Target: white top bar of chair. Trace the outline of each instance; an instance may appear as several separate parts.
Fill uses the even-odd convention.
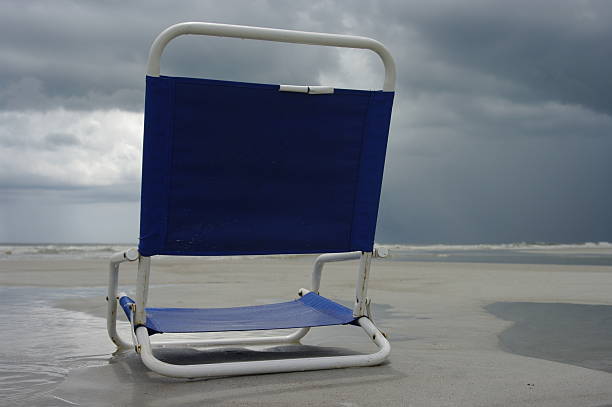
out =
[[[382,60],[385,68],[385,77],[383,87],[383,91],[394,91],[395,87],[396,73],[394,60],[389,52],[382,43],[370,38],[364,37],[323,33],[297,31],[280,29],[198,22],[184,22],[169,27],[159,34],[153,43],[150,50],[146,75],[156,77],[160,75],[160,59],[166,45],[173,39],[179,36],[189,34],[239,38],[279,42],[341,47],[347,48],[368,49],[377,53]]]

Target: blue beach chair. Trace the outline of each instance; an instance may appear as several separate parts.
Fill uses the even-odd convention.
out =
[[[390,344],[369,318],[369,301],[366,295],[371,259],[377,255],[373,245],[395,81],[395,69],[392,57],[382,44],[370,38],[207,23],[181,23],[164,30],[151,46],[147,73],[142,180],[140,246],[111,257],[107,325],[110,338],[120,347],[134,346],[146,366],[162,375],[192,378],[312,370],[381,364],[389,355]],[[347,90],[321,86],[272,85],[177,77],[160,76],[160,60],[164,47],[175,37],[187,34],[231,37],[293,43],[369,49],[379,54],[385,66],[385,81],[382,91]],[[223,256],[296,253],[317,253],[310,290],[300,288],[298,300],[275,304],[249,307],[204,309],[186,308],[146,308],[151,257],[155,255]],[[298,328],[285,336],[210,339],[201,341],[199,345],[244,345],[297,342],[312,327],[347,324],[361,326],[379,350],[369,355],[331,356],[205,364],[175,365],[156,359],[148,336],[159,333],[250,331]],[[326,262],[360,259],[354,307],[350,309],[318,295],[322,268]],[[135,299],[117,292],[118,269],[121,262],[139,260]],[[118,304],[123,308],[132,326],[132,344],[119,336],[115,327]]]

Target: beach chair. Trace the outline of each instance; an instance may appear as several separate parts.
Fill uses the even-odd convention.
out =
[[[395,65],[384,45],[371,38],[197,22],[176,24],[163,31],[152,44],[147,69],[139,247],[113,255],[110,265],[107,325],[109,336],[118,347],[134,346],[146,367],[162,375],[187,378],[242,375],[377,365],[386,360],[391,349],[388,341],[370,319],[367,285],[372,258],[383,253],[373,247],[395,83]],[[274,85],[179,77],[160,76],[160,59],[164,48],[174,37],[191,34],[374,50],[384,62],[385,74],[383,89],[375,91],[336,89],[326,86]],[[310,289],[300,289],[296,300],[281,303],[237,308],[147,308],[151,256],[159,255],[200,256],[290,254],[321,254],[315,260]],[[376,353],[198,364],[173,364],[157,359],[148,336],[163,333],[223,332],[298,329],[282,336],[224,337],[199,341],[198,346],[245,345],[296,343],[314,326],[359,325],[378,347]],[[324,263],[359,259],[356,293],[352,310],[318,294]],[[134,299],[117,292],[119,264],[139,260]],[[125,312],[132,327],[132,341],[120,337],[115,326],[119,305]]]

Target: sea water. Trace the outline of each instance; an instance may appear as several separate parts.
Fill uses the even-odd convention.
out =
[[[575,265],[612,265],[612,243],[606,242],[596,242],[592,243],[568,244],[538,243],[483,244],[465,245],[447,245],[443,244],[429,245],[412,245],[380,244],[375,246],[387,247],[391,253],[389,260],[400,261],[470,262],[478,262],[526,264]],[[122,244],[0,244],[0,261],[7,259],[15,260],[20,259],[75,259],[107,259],[114,253],[125,250],[136,245]],[[219,259],[229,258],[249,258],[257,256],[220,256]],[[293,257],[293,255],[280,255],[274,257]]]
[[[0,261],[4,259],[69,259],[104,259],[109,258],[113,254],[135,246],[127,244],[24,244],[4,244],[0,243]]]
[[[528,243],[496,244],[461,245],[385,245],[391,252],[390,260],[399,261],[452,262],[496,263],[509,264],[538,264],[561,265],[585,265],[612,266],[612,243],[604,242],[595,243],[567,244]]]
[[[109,356],[115,349],[106,336],[104,320],[83,313],[53,307],[54,302],[67,298],[79,298],[96,296],[103,298],[104,288],[76,288],[64,289],[41,287],[0,287],[0,405],[15,406],[69,405],[48,394],[64,379],[70,369],[108,363]]]

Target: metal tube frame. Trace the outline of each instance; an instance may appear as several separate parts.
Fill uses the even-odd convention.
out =
[[[213,364],[183,365],[175,365],[161,361],[154,356],[153,347],[159,346],[194,347],[199,346],[250,345],[296,343],[308,333],[311,328],[301,328],[287,335],[277,336],[262,336],[163,342],[151,343],[147,329],[144,325],[137,322],[139,312],[143,314],[146,307],[150,270],[150,257],[138,256],[135,248],[125,252],[117,253],[111,258],[109,279],[107,325],[109,337],[120,348],[135,347],[146,367],[162,375],[185,378],[230,376],[339,368],[377,365],[386,360],[390,352],[390,345],[384,335],[373,323],[365,312],[361,315],[356,314],[357,322],[379,349],[372,354],[243,362],[229,362]],[[120,337],[116,330],[117,301],[123,294],[117,294],[117,287],[119,266],[122,262],[135,260],[139,259],[136,295],[137,299],[133,305],[129,320],[132,328],[132,344]],[[313,265],[312,280],[312,291],[319,292],[323,267],[326,263],[360,259],[354,310],[359,310],[359,304],[369,303],[365,296],[367,285],[372,252],[327,253],[318,256]],[[302,288],[297,292],[301,296],[306,295],[310,290]]]
[[[186,378],[233,376],[302,371],[352,367],[371,366],[379,364],[386,360],[390,351],[390,346],[387,340],[368,318],[363,317],[358,320],[359,324],[377,346],[379,350],[375,353],[364,355],[335,356],[331,357],[299,358],[275,360],[269,360],[242,362],[230,362],[211,364],[183,365],[176,365],[161,361],[154,356],[147,330],[144,326],[136,328],[136,336],[140,345],[140,353],[142,361],[149,369],[165,376]]]
[[[118,333],[116,329],[117,310],[118,300],[120,297],[117,291],[118,287],[118,275],[120,264],[124,262],[137,260],[139,257],[138,251],[132,248],[126,251],[117,253],[112,256],[110,261],[109,280],[106,301],[107,299],[107,329],[110,339],[120,348],[127,348],[132,346],[129,342],[122,338]]]
[[[379,349],[373,354],[276,360],[190,365],[174,365],[159,360],[153,355],[152,345],[194,346],[248,345],[297,342],[308,333],[310,328],[301,328],[288,335],[279,336],[212,339],[197,341],[151,343],[145,323],[150,271],[150,258],[139,255],[134,248],[111,257],[108,293],[107,326],[109,337],[120,348],[130,346],[129,342],[119,336],[116,329],[118,271],[121,262],[139,260],[135,304],[133,304],[130,319],[133,343],[144,364],[153,371],[166,376],[189,378],[245,375],[377,365],[386,360],[390,352],[390,344],[369,318],[369,300],[366,295],[371,261],[373,252],[332,253],[320,255],[315,261],[311,281],[312,292],[319,292],[324,263],[360,259],[353,312],[358,324]],[[395,64],[391,55],[384,45],[374,39],[363,37],[232,25],[197,22],[188,22],[174,25],[161,32],[152,44],[148,58],[147,75],[155,77],[160,76],[160,60],[166,45],[176,37],[190,34],[316,45],[373,50],[381,58],[385,69],[383,91],[394,91],[396,76]],[[310,290],[300,288],[299,295],[305,295]]]
[[[381,58],[385,69],[385,77],[382,90],[387,91],[395,91],[396,70],[393,58],[383,44],[371,38],[355,36],[277,29],[201,22],[184,22],[169,27],[159,34],[154,41],[150,50],[147,67],[147,75],[155,77],[160,76],[160,60],[165,47],[173,39],[182,35],[201,35],[270,41],[274,42],[293,43],[373,50]]]

